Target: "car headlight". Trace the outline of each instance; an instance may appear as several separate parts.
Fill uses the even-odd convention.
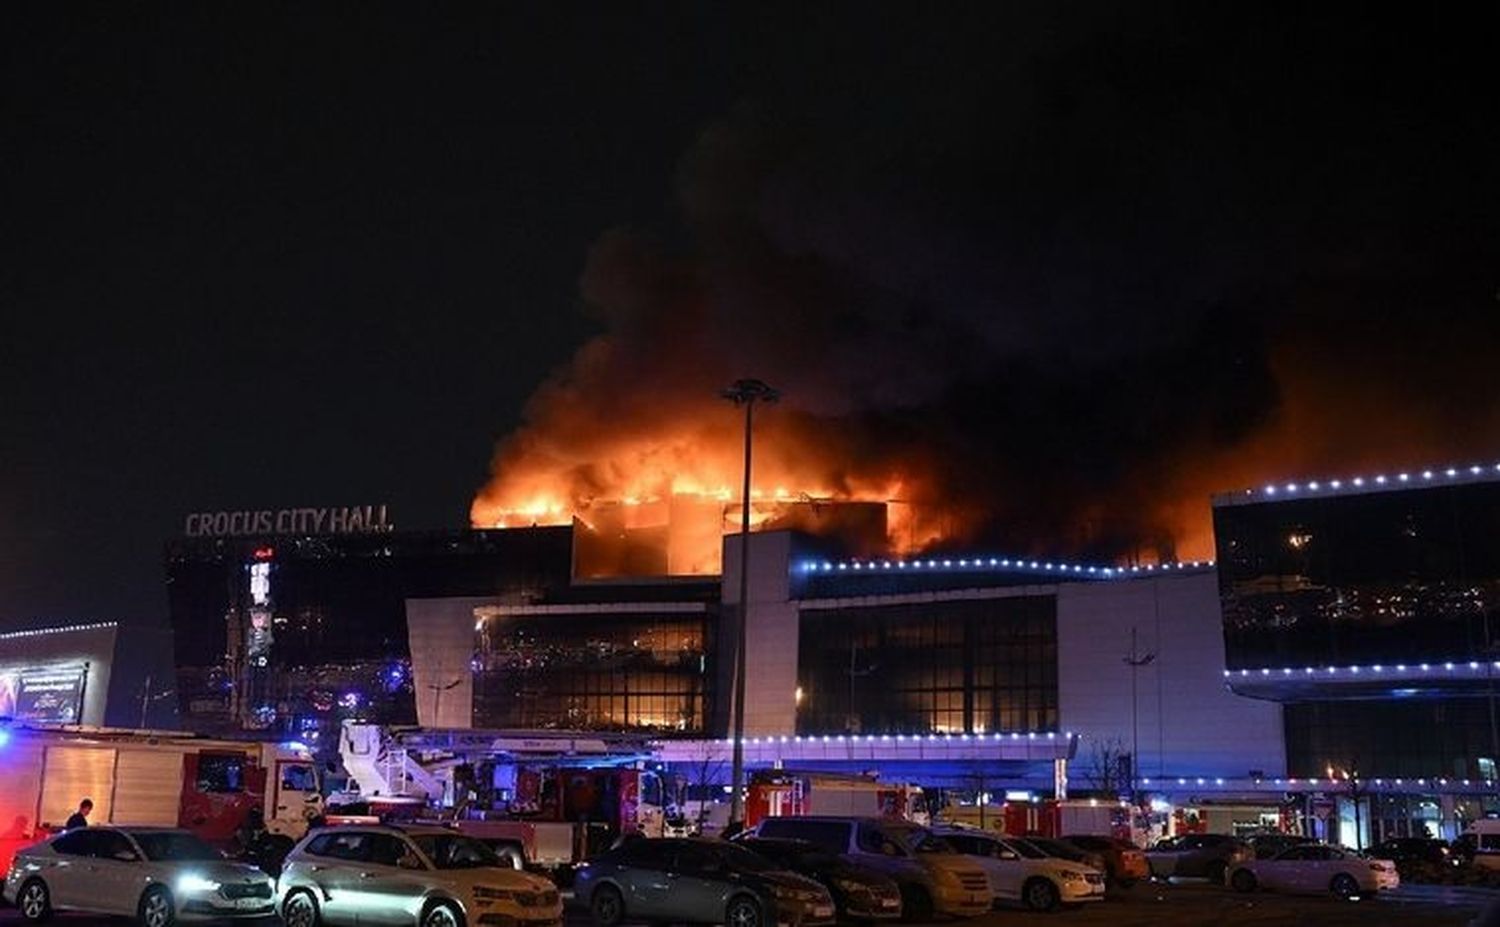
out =
[[[473,894],[476,899],[484,900],[505,901],[512,901],[516,900],[515,892],[510,890],[499,889],[482,886],[477,886],[473,888]]]
[[[219,882],[204,877],[195,873],[187,873],[177,879],[176,888],[179,894],[213,893],[219,890],[221,886]]]
[[[1063,880],[1068,882],[1085,881],[1087,877],[1086,874],[1080,871],[1068,870],[1064,870],[1059,873]]]
[[[854,880],[838,878],[834,880],[834,885],[846,893],[855,894],[867,892],[869,888],[864,884]]]

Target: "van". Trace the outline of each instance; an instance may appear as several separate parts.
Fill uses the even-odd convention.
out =
[[[752,831],[757,837],[802,840],[886,874],[896,882],[902,894],[904,918],[920,922],[930,920],[934,914],[970,918],[990,911],[995,899],[984,870],[923,827],[908,822],[879,818],[814,816],[766,817]]]
[[[1489,869],[1500,869],[1500,819],[1483,819],[1474,821],[1459,838],[1456,842],[1462,855],[1471,856],[1474,867]]]

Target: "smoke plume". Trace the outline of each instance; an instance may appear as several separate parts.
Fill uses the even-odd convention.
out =
[[[605,233],[589,252],[580,293],[602,329],[531,398],[522,427],[502,442],[471,513],[475,525],[562,521],[599,503],[697,494],[737,498],[742,419],[716,393],[736,377],[758,376],[784,391],[783,403],[757,412],[755,486],[760,497],[896,500],[890,538],[896,549],[983,545],[996,551],[1105,558],[1211,557],[1208,494],[1281,478],[1353,474],[1371,468],[1498,459],[1496,392],[1489,378],[1500,344],[1494,139],[1465,136],[1471,117],[1448,111],[1439,86],[1395,92],[1344,80],[1391,66],[1380,50],[1349,47],[1336,68],[1315,55],[1260,61],[1241,36],[1204,36],[1165,49],[1155,40],[1103,30],[972,71],[871,76],[867,84],[759,96],[706,128],[678,167],[675,197],[681,227],[664,234],[624,228]],[[1422,138],[1393,131],[1420,118]]]

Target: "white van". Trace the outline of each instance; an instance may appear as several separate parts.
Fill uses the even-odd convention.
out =
[[[1500,819],[1475,820],[1457,841],[1473,854],[1473,862],[1476,867],[1500,870]]]

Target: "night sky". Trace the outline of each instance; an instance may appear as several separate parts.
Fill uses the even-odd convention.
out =
[[[998,4],[897,19],[880,5],[794,6],[502,4],[485,7],[69,4],[33,3],[0,10],[0,308],[0,622],[13,625],[104,618],[163,620],[161,546],[194,510],[389,503],[399,527],[463,527],[496,443],[522,423],[526,400],[591,337],[670,339],[671,326],[628,304],[642,289],[603,272],[623,236],[704,266],[736,335],[762,367],[833,368],[800,391],[816,414],[845,415],[825,394],[859,384],[858,416],[899,434],[950,436],[964,462],[943,475],[950,488],[1004,460],[1013,486],[1062,475],[1016,523],[1045,522],[1065,493],[1114,494],[1189,453],[1224,468],[1191,486],[1283,476],[1341,460],[1424,464],[1437,452],[1500,459],[1494,364],[1500,359],[1500,141],[1492,24],[1443,13],[1382,21],[1365,8],[1203,10],[1071,4]],[[748,280],[811,280],[745,342]],[[1284,471],[1230,466],[1239,449],[1285,458]],[[819,346],[818,357],[776,351],[791,341]]]

